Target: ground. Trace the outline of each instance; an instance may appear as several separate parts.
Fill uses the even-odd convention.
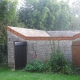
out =
[[[10,69],[6,67],[0,67],[0,80],[80,80],[80,75],[68,75],[60,74],[46,73],[33,73],[25,72],[21,70],[13,71]]]

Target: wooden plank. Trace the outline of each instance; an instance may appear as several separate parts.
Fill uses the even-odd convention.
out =
[[[72,46],[72,60],[74,64],[78,67],[80,67],[80,46],[78,45],[74,46]]]

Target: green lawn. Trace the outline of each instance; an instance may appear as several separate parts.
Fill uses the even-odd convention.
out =
[[[5,66],[4,68],[0,67],[0,80],[80,80],[80,75],[65,75],[59,74],[55,74],[45,73],[47,74],[43,73],[35,73],[23,72],[19,70],[17,71],[11,71],[9,68],[8,70]]]

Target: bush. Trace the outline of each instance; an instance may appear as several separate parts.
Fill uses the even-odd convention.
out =
[[[62,73],[70,75],[73,74],[77,74],[77,69],[73,64],[69,63],[65,65],[62,67]]]
[[[65,59],[63,55],[60,51],[57,51],[53,53],[52,52],[50,60],[50,64],[52,71],[57,72],[61,71],[62,67],[66,64],[67,64],[67,60]]]
[[[43,72],[45,67],[44,63],[42,63],[42,62],[37,60],[36,58],[32,63],[27,64],[25,68],[25,71],[34,72]]]
[[[76,68],[72,65],[74,64],[70,63],[67,59],[66,60],[63,54],[60,50],[59,50],[55,51],[55,52],[51,54],[50,63],[52,73],[53,72],[60,72],[66,74],[75,74],[76,72]]]
[[[50,61],[45,61],[44,64],[44,71],[47,72],[51,72],[51,70]]]
[[[50,72],[57,72],[69,75],[72,74],[76,74],[77,72],[77,70],[75,66],[66,59],[65,58],[63,54],[60,50],[59,50],[55,51],[55,52],[51,54],[51,57],[49,61],[45,61],[43,64],[42,62],[37,60],[38,59],[33,59],[35,60],[31,63],[27,64],[24,70],[26,71],[33,72],[45,72],[43,71]]]

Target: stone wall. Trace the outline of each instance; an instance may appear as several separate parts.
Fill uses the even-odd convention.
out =
[[[22,40],[23,42],[23,39],[21,39],[17,36],[8,31],[7,32],[8,37],[7,35],[7,41],[8,53],[8,63],[9,67],[12,67],[10,68],[15,69],[15,60],[14,53],[15,53],[14,50],[15,52],[14,47],[14,41],[21,41]]]
[[[28,47],[27,52],[28,50],[27,54],[30,56],[31,56],[36,53],[37,54],[37,58],[40,60],[49,60],[50,58],[51,53],[55,51],[55,50],[59,48],[61,50],[67,60],[68,59],[71,63],[72,61],[72,51],[71,44],[72,46],[72,41],[64,40],[66,41],[63,40],[61,41],[28,41],[27,44],[28,44],[27,49]],[[29,56],[28,58],[29,62],[31,60]]]
[[[71,50],[72,41],[70,40],[59,40],[61,41],[55,40],[56,41],[50,40],[26,40],[27,42],[27,62],[31,62],[32,61],[34,57],[32,56],[36,55],[38,59],[42,61],[47,60],[51,59],[50,58],[51,53],[55,51],[53,50],[56,50],[58,48],[62,49],[61,50],[64,54],[65,58],[68,59],[71,63],[72,61],[72,48]],[[11,68],[15,69],[15,65],[14,52],[14,41],[25,41],[25,40],[15,35],[8,31],[7,33],[8,37],[8,64]]]
[[[32,57],[33,60],[33,57],[36,53],[37,58],[42,61],[47,60],[49,60],[50,56],[51,52],[52,53],[51,47],[50,43],[51,45],[50,41],[27,41],[27,46],[28,44],[27,49],[27,55]],[[28,62],[32,60],[30,59],[32,58],[28,57]]]

